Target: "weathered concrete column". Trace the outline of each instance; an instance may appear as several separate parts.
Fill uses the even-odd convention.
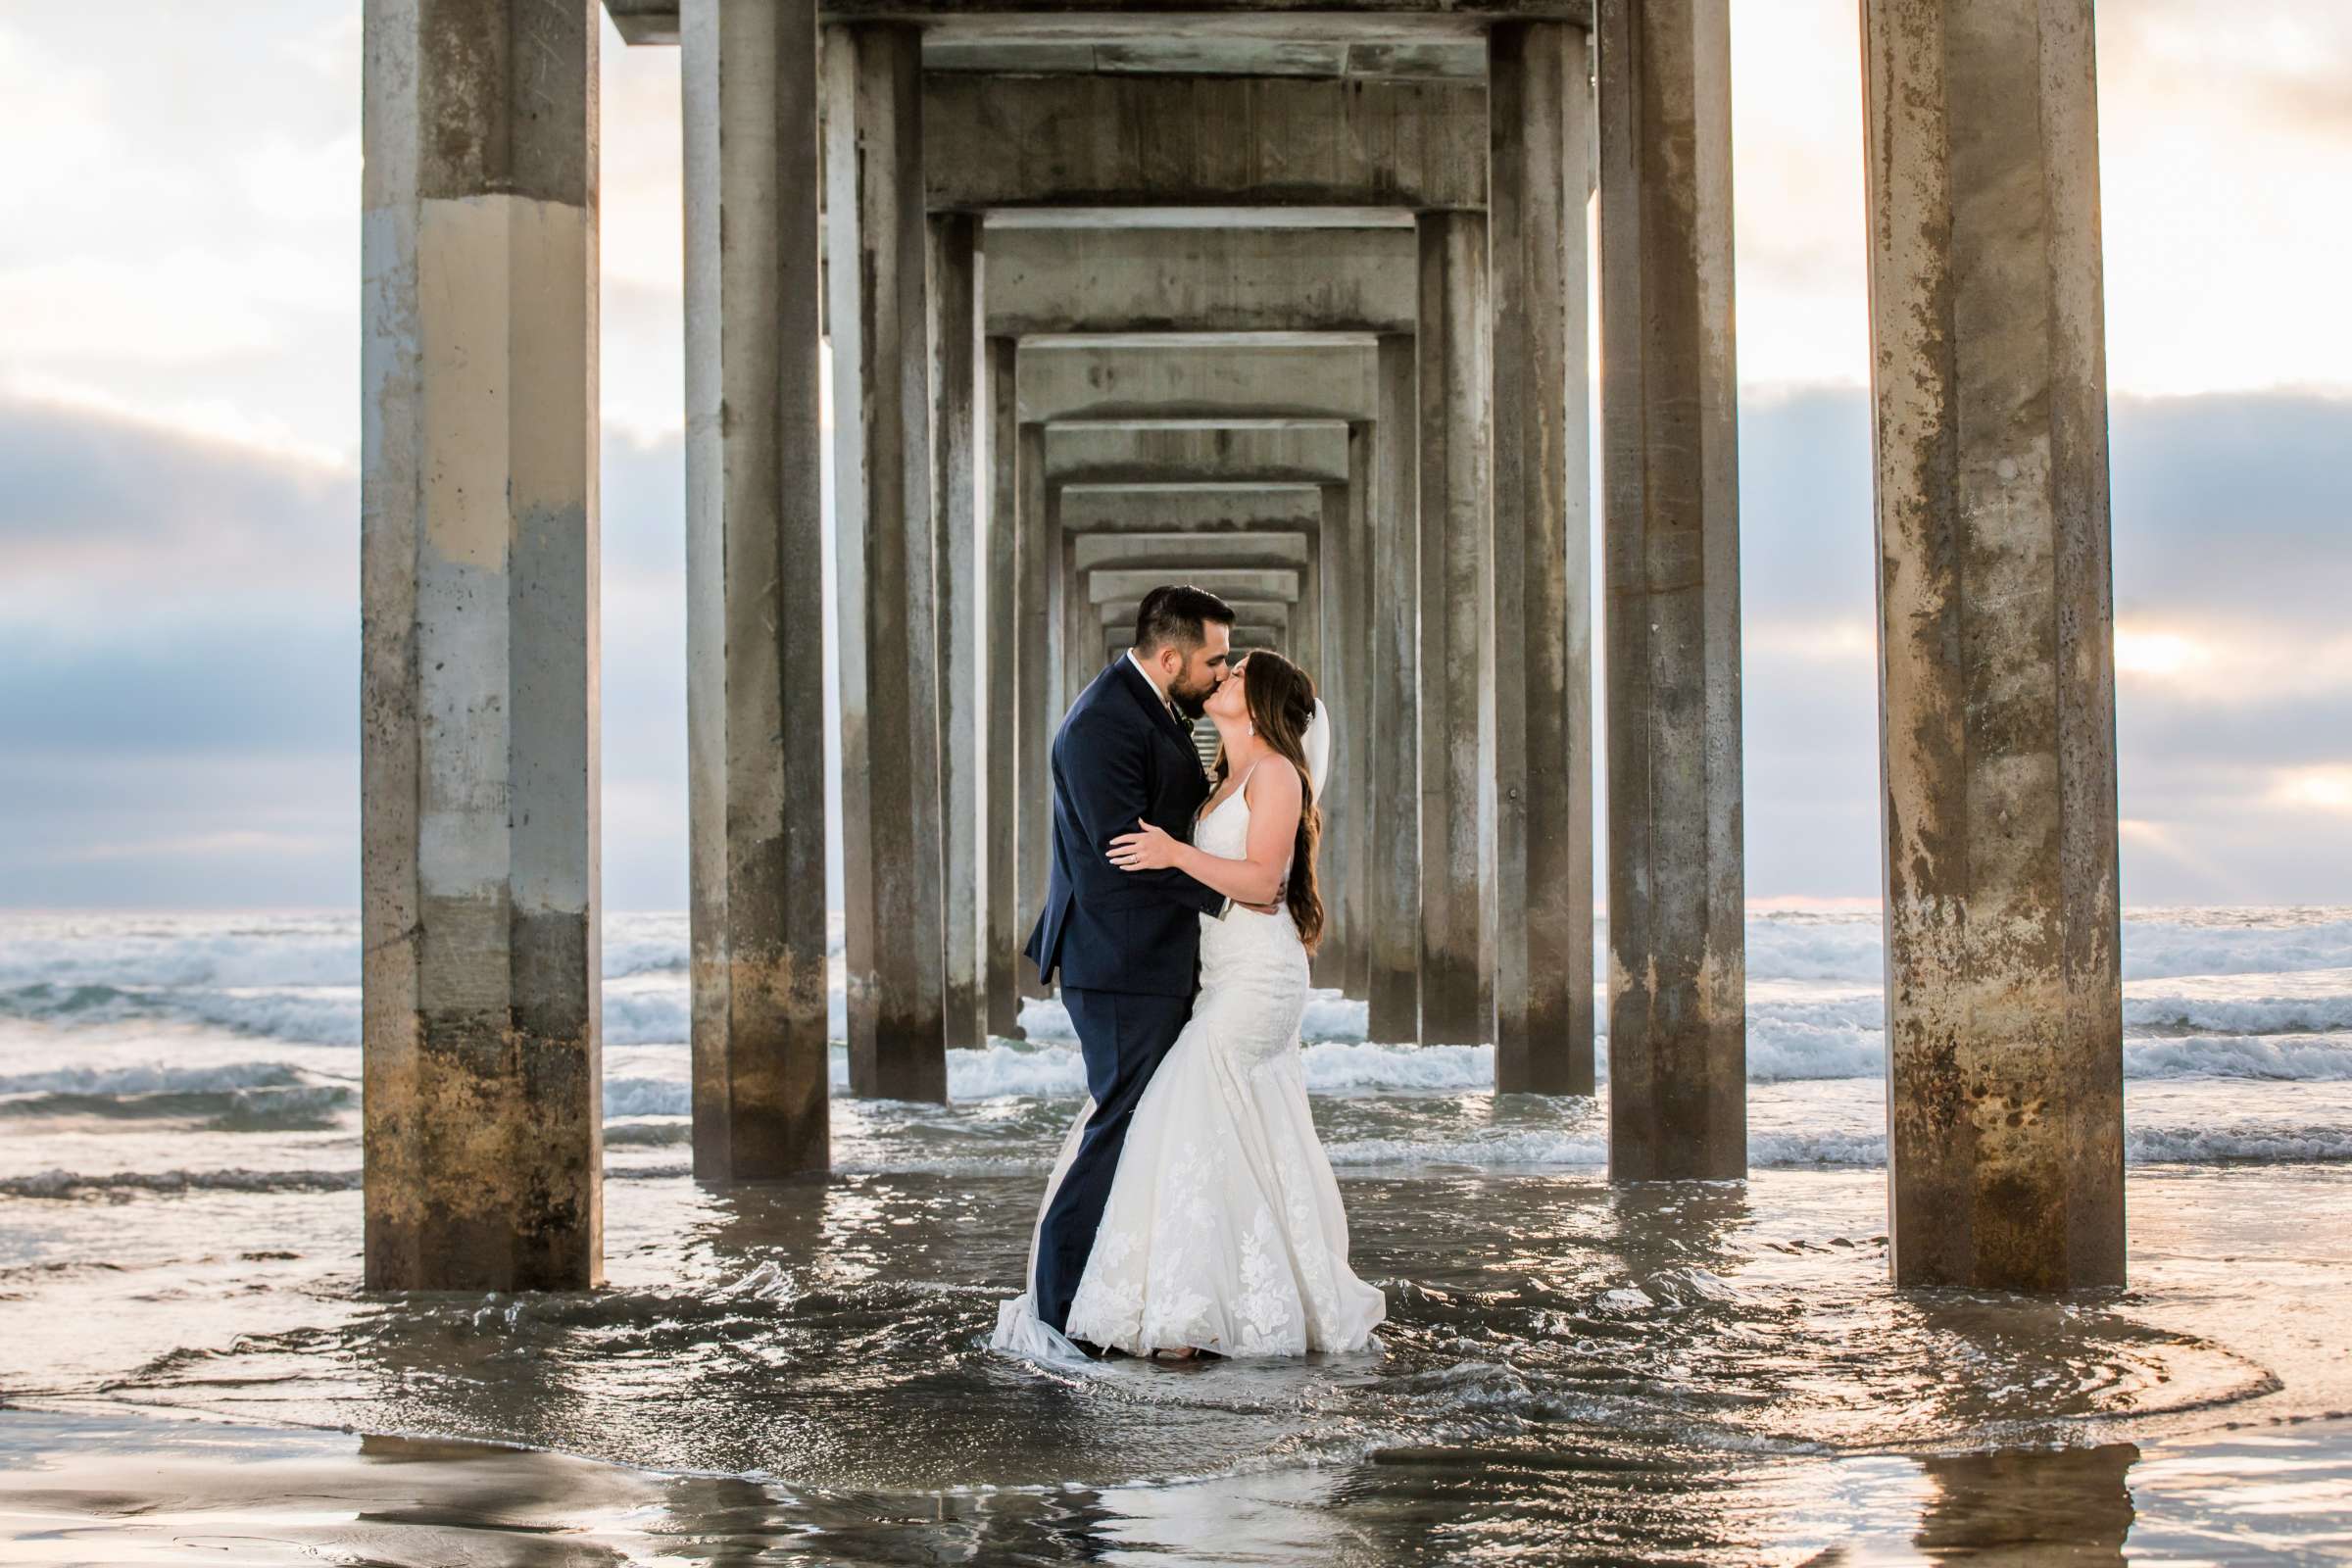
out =
[[[1018,623],[1015,600],[1018,433],[1015,378],[1016,341],[1005,336],[986,339],[984,374],[987,443],[984,461],[989,477],[983,621],[985,625],[984,782],[984,903],[982,970],[986,989],[986,1027],[993,1036],[1018,1038],[1020,949],[1028,933],[1021,923],[1022,898],[1016,873],[1020,794],[1017,679]]]
[[[1591,1095],[1594,1089],[1589,393],[1586,216],[1591,106],[1586,33],[1570,24],[1499,23],[1490,31],[1491,202],[1495,410],[1496,865],[1497,869],[1496,1084],[1498,1092]]]
[[[1325,514],[1317,549],[1319,585],[1310,580],[1308,596],[1316,607],[1318,657],[1310,671],[1334,720],[1320,879],[1328,917],[1324,944],[1316,962],[1316,982],[1354,998],[1364,998],[1369,964],[1364,915],[1365,809],[1364,754],[1368,681],[1365,674],[1371,469],[1371,432],[1364,421],[1350,425],[1348,444],[1349,482],[1325,487]]]
[[[1420,215],[1421,316],[1419,332],[1421,760],[1421,1041],[1425,1044],[1484,1044],[1494,1039],[1490,997],[1483,1001],[1486,883],[1480,798],[1488,747],[1481,720],[1492,658],[1492,392],[1486,215],[1480,213],[1446,212]]]
[[[1016,923],[1022,944],[1045,906],[1051,867],[1051,794],[1047,762],[1053,734],[1062,712],[1053,702],[1052,674],[1058,638],[1053,620],[1059,597],[1052,591],[1060,551],[1057,528],[1052,525],[1043,423],[1018,423],[1015,454],[1016,528],[1014,586],[1015,610],[1015,750],[1019,907]],[[1023,958],[1016,967],[1023,996],[1051,996],[1054,987],[1040,983],[1035,965]]]
[[[1728,0],[1601,0],[1599,16],[1604,483],[1608,729],[1610,1167],[1612,1179],[1737,1179],[1745,1173],[1743,889]]]
[[[1344,929],[1345,888],[1352,857],[1347,838],[1347,811],[1336,801],[1345,771],[1345,754],[1336,744],[1331,758],[1333,798],[1323,802],[1324,829],[1318,873],[1327,918],[1324,940],[1310,962],[1310,984],[1345,992],[1348,936]],[[1344,625],[1346,580],[1350,568],[1349,538],[1350,487],[1343,485],[1322,486],[1322,520],[1314,551],[1320,580],[1313,594],[1318,620],[1335,626]],[[1287,655],[1309,672],[1336,722],[1341,722],[1348,707],[1343,690],[1345,656],[1334,642],[1318,638],[1318,657],[1310,664],[1294,652]]]
[[[365,1287],[376,1290],[581,1290],[601,1276],[600,949],[598,868],[597,8],[591,0],[522,5],[507,0],[368,0],[364,13],[363,414],[363,840]]]
[[[1342,659],[1342,695],[1348,718],[1335,740],[1335,765],[1341,770],[1336,793],[1347,813],[1345,831],[1349,852],[1341,911],[1346,963],[1342,990],[1353,1000],[1369,999],[1370,950],[1367,911],[1369,905],[1369,782],[1372,533],[1378,431],[1366,420],[1350,426],[1347,577],[1339,597],[1340,614],[1324,616],[1323,645],[1327,661],[1338,651]]]
[[[685,237],[688,707],[694,1168],[700,1180],[769,1179],[829,1163],[822,643],[816,20],[811,0],[764,6],[687,0],[681,12]]]
[[[1892,1270],[1899,1285],[2055,1290],[2123,1283],[2126,1234],[2109,502],[2093,40],[2090,1],[1871,0],[1864,9],[1871,222],[1887,981]]]
[[[1420,898],[1419,662],[1419,550],[1418,402],[1415,339],[1401,334],[1382,336],[1378,348],[1378,442],[1373,486],[1372,563],[1367,671],[1367,902],[1369,1036],[1375,1042],[1401,1043],[1419,1040]]]
[[[974,1049],[987,1039],[980,958],[982,881],[982,769],[987,738],[981,724],[980,551],[976,401],[980,223],[975,214],[941,214],[930,217],[931,369],[936,635],[942,821],[945,1040],[949,1049]]]
[[[853,1092],[865,1097],[940,1101],[945,1095],[940,763],[937,697],[925,221],[921,145],[919,29],[884,23],[831,28],[826,39],[830,322],[836,399],[836,498],[849,1044]]]

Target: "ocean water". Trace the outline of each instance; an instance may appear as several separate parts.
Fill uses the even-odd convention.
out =
[[[356,1185],[361,969],[356,916],[0,915],[0,1195],[227,1187]],[[2352,1161],[2352,908],[2134,910],[2124,925],[2128,1151],[2133,1164]],[[1748,925],[1751,1164],[1762,1168],[1881,1165],[1885,1160],[1880,921],[1874,912],[1794,910],[1755,915]],[[1605,1119],[1591,1101],[1494,1102],[1492,1051],[1367,1041],[1364,1004],[1319,993],[1304,1022],[1306,1075],[1334,1164],[1596,1168],[1605,1163]],[[913,1111],[848,1101],[846,1049],[834,1048],[838,1168],[848,1171],[1042,1170],[1084,1083],[1073,1033],[1057,1004],[1031,1002],[1021,1018],[1027,1039],[950,1054],[950,1108]],[[686,923],[682,914],[619,914],[606,922],[604,1018],[606,1130],[613,1173],[643,1177],[682,1165],[688,1107]],[[836,1038],[844,1031],[838,939],[831,995]]]
[[[1494,1095],[1491,1051],[1366,1041],[1362,1004],[1319,994],[1303,1050],[1316,1119],[1348,1201],[1358,1270],[1388,1292],[1393,1319],[1372,1351],[1280,1366],[1033,1368],[982,1349],[998,1297],[1015,1290],[1042,1178],[1084,1087],[1066,1014],[1033,1002],[1020,1040],[953,1054],[946,1107],[852,1101],[837,1047],[834,1176],[769,1188],[701,1189],[688,1178],[685,918],[614,914],[604,940],[608,1289],[584,1297],[367,1296],[359,1288],[359,937],[351,915],[0,914],[0,1464],[65,1475],[116,1451],[172,1449],[124,1410],[523,1447],[608,1467],[640,1515],[584,1505],[564,1530],[645,1529],[665,1561],[718,1537],[818,1561],[1052,1560],[1141,1555],[1184,1561],[1792,1560],[1823,1549],[1916,1561],[1998,1524],[2021,1489],[2050,1500],[2028,1537],[2185,1560],[2335,1559],[2352,1542],[2352,908],[2135,909],[2124,926],[2132,1287],[2060,1301],[1891,1292],[1886,1281],[1881,940],[1876,912],[1781,909],[1748,922],[1751,1181],[1611,1190],[1600,1102]],[[0,1562],[28,1557],[1,1486]],[[2253,1519],[2238,1487],[2260,1473],[2278,1518]],[[472,1541],[465,1560],[574,1560],[502,1554]]]

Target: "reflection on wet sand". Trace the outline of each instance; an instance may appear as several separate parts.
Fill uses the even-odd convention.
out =
[[[2226,1561],[2255,1503],[2275,1511],[2272,1542],[2306,1547],[2352,1504],[2352,1422],[2312,1425],[2291,1457],[2212,1434],[2228,1403],[2328,1383],[2262,1324],[2330,1324],[2352,1268],[2313,1244],[2293,1270],[2210,1268],[2202,1259],[2339,1196],[2339,1174],[2239,1193],[2215,1232],[2171,1235],[2134,1295],[2045,1299],[1893,1292],[1885,1274],[1882,1185],[1871,1176],[1765,1173],[1746,1184],[1611,1188],[1592,1174],[1434,1168],[1350,1177],[1359,1269],[1389,1292],[1393,1319],[1373,1351],[1281,1363],[1023,1365],[981,1348],[1000,1295],[1017,1282],[1037,1194],[1033,1173],[853,1175],[769,1187],[709,1190],[678,1179],[616,1180],[610,1188],[609,1290],[577,1297],[355,1296],[349,1236],[322,1226],[305,1252],[188,1260],[158,1253],[70,1278],[75,1309],[107,1330],[98,1344],[41,1308],[49,1272],[0,1279],[1,1385],[84,1413],[0,1412],[0,1560],[40,1560],[116,1528],[160,1558],[175,1540],[243,1540],[250,1560],[582,1562],[609,1560],[1409,1562],[1507,1561],[2106,1560],[2173,1539]],[[189,1232],[253,1230],[268,1221],[230,1206],[315,1200],[224,1195],[184,1200]],[[102,1411],[101,1397],[265,1424],[239,1429]],[[2164,1177],[2142,1177],[2150,1213],[2166,1213]],[[2199,1225],[2223,1210],[2177,1202]],[[354,1438],[303,1426],[412,1436]]]
[[[1992,1564],[2062,1561],[2073,1565],[2121,1564],[2135,1513],[2127,1477],[2141,1455],[2136,1445],[2121,1443],[2081,1449],[1997,1451],[1935,1457],[1923,1463],[1933,1488],[1914,1543],[1930,1560]]]
[[[457,1442],[233,1427],[131,1413],[74,1414],[0,1411],[0,1562],[186,1562],[192,1550],[249,1563],[546,1564],[792,1561],[851,1565],[971,1562],[1318,1563],[1904,1562],[2041,1565],[2188,1561],[2338,1560],[2352,1544],[2342,1504],[2352,1478],[2352,1426],[2144,1450],[2132,1444],[1931,1456],[1730,1456],[1666,1444],[1643,1455],[1597,1445],[1509,1443],[1385,1451],[1347,1468],[1273,1469],[1192,1484],[942,1494],[822,1493],[751,1477],[654,1474],[548,1453]]]

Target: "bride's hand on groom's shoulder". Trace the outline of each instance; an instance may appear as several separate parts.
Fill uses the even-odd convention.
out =
[[[1131,871],[1168,868],[1175,864],[1179,844],[1172,837],[1147,820],[1141,824],[1139,831],[1118,836],[1110,841],[1108,858],[1114,866]]]

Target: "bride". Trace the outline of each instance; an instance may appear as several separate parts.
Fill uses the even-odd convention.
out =
[[[1189,845],[1150,825],[1111,841],[1111,862],[1129,871],[1173,867],[1236,901],[1224,918],[1201,915],[1200,985],[1190,1019],[1141,1097],[1062,1337],[1034,1316],[1028,1295],[1004,1303],[994,1345],[1019,1354],[1078,1354],[1074,1341],[1176,1360],[1201,1352],[1255,1356],[1361,1348],[1385,1315],[1385,1298],[1348,1269],[1347,1225],[1338,1186],[1313,1128],[1300,1066],[1299,1026],[1308,992],[1308,960],[1325,924],[1314,873],[1320,824],[1308,753],[1328,726],[1306,674],[1277,654],[1257,650],[1239,662],[1204,705],[1223,740],[1219,785],[1198,814]],[[1050,1205],[1094,1107],[1080,1109],[1045,1194]]]

